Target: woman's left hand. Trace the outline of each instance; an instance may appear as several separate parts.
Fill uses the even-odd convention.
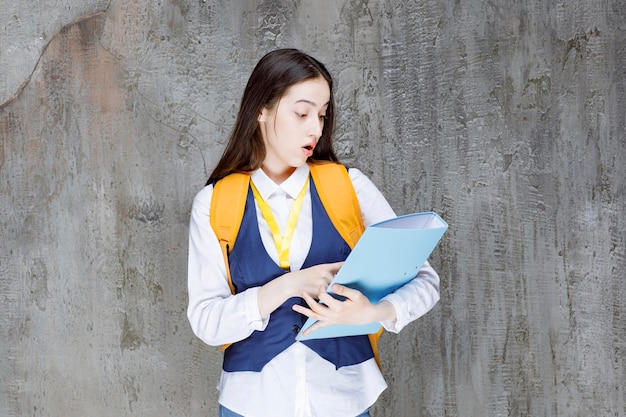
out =
[[[343,324],[360,325],[378,322],[395,320],[396,316],[395,309],[392,304],[386,301],[382,301],[376,304],[372,304],[360,291],[337,284],[333,284],[332,291],[336,294],[345,297],[344,301],[338,300],[322,289],[319,296],[319,303],[303,291],[300,296],[305,300],[309,308],[297,304],[293,306],[293,310],[314,319],[318,321],[302,334],[305,336],[319,328],[335,324]]]

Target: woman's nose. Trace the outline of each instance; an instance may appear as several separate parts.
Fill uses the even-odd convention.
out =
[[[316,117],[311,123],[310,131],[310,135],[315,137],[317,139],[321,137],[324,123],[322,119]]]

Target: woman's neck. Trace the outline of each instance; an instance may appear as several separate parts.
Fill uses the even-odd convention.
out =
[[[296,169],[295,167],[288,167],[282,170],[278,169],[273,169],[265,164],[261,168],[268,177],[277,184],[281,184],[293,174]]]

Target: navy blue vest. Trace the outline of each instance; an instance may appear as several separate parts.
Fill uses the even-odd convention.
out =
[[[270,315],[269,323],[264,331],[255,331],[247,338],[228,347],[224,355],[223,369],[228,372],[241,371],[260,371],[268,362],[295,342],[295,337],[308,317],[293,311],[292,306],[297,303],[306,305],[301,297],[295,297],[289,299]],[[266,252],[260,236],[253,194],[249,189],[240,230],[233,248],[229,256],[229,261],[232,280],[237,292],[241,292],[249,288],[261,286],[286,272],[277,265]],[[308,267],[323,263],[331,263],[345,260],[351,249],[334,227],[320,200],[312,179],[310,185],[313,230],[311,247],[302,268]],[[374,357],[368,337],[364,335],[336,338],[312,340],[303,342],[323,358],[334,364],[337,368],[360,363]]]

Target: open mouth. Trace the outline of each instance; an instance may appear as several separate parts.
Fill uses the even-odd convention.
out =
[[[315,146],[314,143],[310,143],[302,147],[304,154],[308,157],[312,156],[313,152]]]

